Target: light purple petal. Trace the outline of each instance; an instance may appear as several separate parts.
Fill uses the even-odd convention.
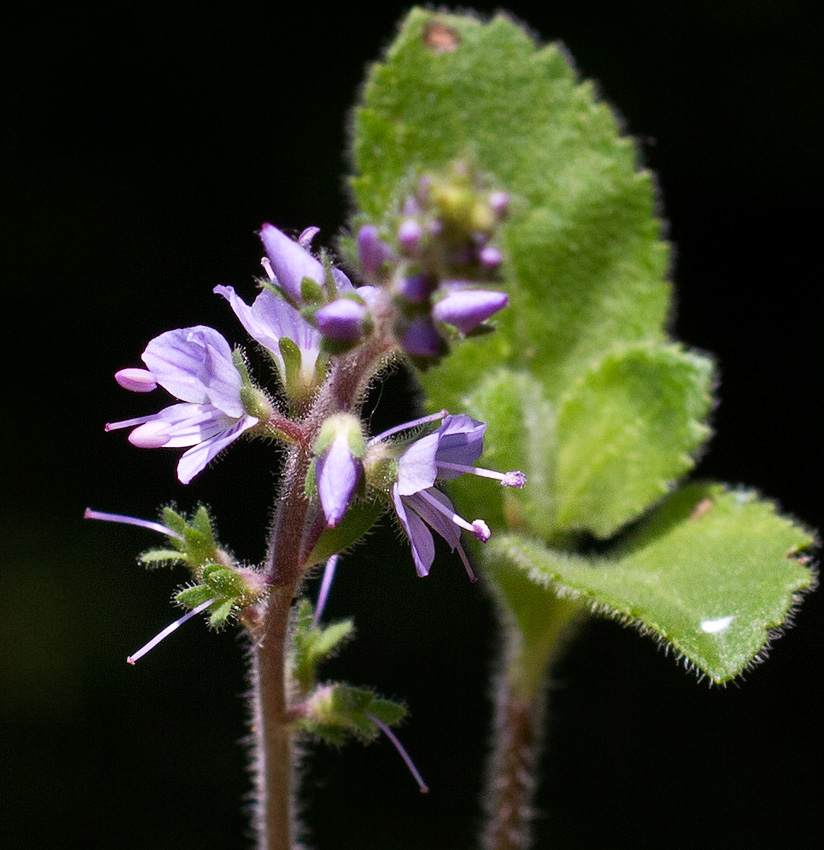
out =
[[[339,435],[333,442],[329,449],[316,459],[316,479],[320,501],[329,527],[335,527],[345,514],[361,476],[362,468],[361,462],[352,456],[346,435]]]
[[[244,414],[240,393],[242,378],[233,363],[231,349],[225,339],[214,329],[202,326],[167,331],[151,341],[141,357],[160,385],[182,401],[200,404],[212,404],[229,416],[238,418]]]
[[[183,484],[187,484],[221,451],[259,421],[254,417],[246,415],[230,428],[198,444],[184,453],[180,459],[177,468],[178,478]]]
[[[505,293],[489,290],[455,290],[435,304],[432,315],[435,320],[449,324],[455,327],[463,334],[467,334],[508,304],[508,297]]]
[[[223,412],[211,405],[177,404],[168,407],[151,416],[142,417],[143,423],[138,427],[146,429],[148,425],[152,425],[152,429],[147,429],[147,438],[155,433],[160,434],[162,428],[167,432],[168,438],[162,445],[169,447],[192,446],[233,429],[239,419],[226,416]],[[239,421],[248,423],[247,428],[257,423],[257,418],[244,414]]]
[[[410,495],[430,487],[434,484],[438,473],[436,465],[436,455],[439,443],[439,436],[436,432],[414,441],[398,458],[398,474],[397,483],[399,495],[404,496]]]
[[[213,291],[227,300],[246,331],[274,357],[285,381],[285,366],[279,345],[280,339],[285,337],[295,342],[301,352],[302,371],[305,377],[309,378],[313,375],[321,343],[321,334],[307,322],[291,304],[268,290],[264,289],[256,298],[251,307],[244,302],[230,286],[216,286]]]
[[[404,503],[410,510],[416,514],[439,535],[446,540],[453,551],[460,542],[460,529],[452,522],[449,517],[434,507],[420,494],[414,494],[404,497]],[[429,488],[426,493],[444,506],[451,515],[455,513],[454,507],[448,497],[443,493],[435,488]]]
[[[278,284],[292,301],[297,303],[301,302],[301,290],[303,278],[309,278],[323,287],[325,277],[322,264],[300,245],[274,226],[267,223],[261,229],[260,234]]]
[[[348,276],[341,270],[333,266],[331,272],[338,294],[343,295],[354,293],[356,291],[354,286]]]
[[[407,512],[404,502],[399,493],[396,484],[392,491],[392,497],[397,515],[409,539],[417,574],[422,577],[428,574],[434,560],[435,552],[434,540],[428,528],[412,509]]]
[[[483,448],[483,441],[486,425],[463,414],[446,417],[443,423],[435,433],[440,438],[435,459],[436,464],[441,463],[452,463],[470,467],[481,455]],[[458,477],[462,472],[438,468],[438,478],[447,480]]]

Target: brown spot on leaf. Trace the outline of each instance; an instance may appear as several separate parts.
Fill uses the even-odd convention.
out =
[[[709,512],[714,507],[714,499],[707,497],[697,503],[688,519],[689,522],[695,522],[699,520]]]
[[[440,53],[450,53],[456,51],[460,43],[460,36],[458,32],[452,28],[444,24],[437,21],[430,21],[424,28],[422,35],[423,43],[434,51]]]

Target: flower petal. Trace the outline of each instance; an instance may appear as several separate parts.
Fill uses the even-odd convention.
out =
[[[439,440],[438,447],[435,459],[436,464],[442,463],[449,463],[470,466],[480,457],[483,449],[483,441],[486,425],[464,414],[446,416],[437,433]],[[445,480],[455,478],[462,474],[458,471],[445,469],[438,467],[438,478]]]
[[[142,356],[144,362],[155,377],[158,383],[173,395],[185,402],[214,405],[227,415],[238,418],[244,414],[240,393],[242,379],[233,362],[231,349],[225,339],[214,329],[202,326],[167,331],[154,339],[148,345]]]
[[[233,429],[239,419],[226,416],[223,412],[211,405],[177,404],[168,407],[151,416],[141,417],[140,429],[152,424],[152,429],[146,433],[150,439],[152,434],[160,435],[161,429],[167,433],[167,440],[160,445],[168,447],[192,446]],[[244,414],[240,421],[249,421],[248,427],[257,423],[257,419]]]
[[[398,473],[397,484],[399,495],[404,496],[410,495],[432,486],[436,479],[438,472],[436,465],[436,459],[439,442],[439,432],[435,432],[412,442],[401,454],[398,459]]]
[[[459,543],[460,539],[460,529],[452,522],[448,516],[429,504],[421,494],[414,494],[404,497],[404,504],[416,514],[437,533],[446,540],[453,551]],[[447,496],[435,488],[430,488],[425,491],[429,496],[442,504],[449,514],[455,514],[455,508]]]
[[[177,468],[178,478],[183,484],[187,484],[221,451],[239,437],[259,421],[254,417],[246,415],[231,427],[198,444],[184,453],[180,459]]]
[[[293,302],[300,303],[303,278],[309,278],[323,287],[325,275],[322,264],[300,245],[274,226],[267,223],[261,228],[260,235],[278,284]]]
[[[278,364],[283,379],[285,382],[285,365],[280,349],[280,339],[286,337],[296,343],[302,354],[301,369],[304,375],[309,379],[313,375],[321,343],[321,334],[307,322],[293,306],[270,291],[265,289],[257,296],[251,307],[244,302],[230,286],[216,286],[213,291],[227,300],[246,331],[259,343],[268,350]]]
[[[422,577],[427,575],[434,561],[435,551],[434,541],[428,528],[413,510],[407,511],[403,500],[398,492],[397,484],[392,491],[392,497],[397,515],[409,539],[417,574]]]

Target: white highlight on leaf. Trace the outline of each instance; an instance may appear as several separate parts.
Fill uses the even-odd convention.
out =
[[[730,625],[734,618],[733,615],[726,616],[714,619],[708,619],[701,622],[700,627],[703,632],[711,634],[716,634],[725,631]]]

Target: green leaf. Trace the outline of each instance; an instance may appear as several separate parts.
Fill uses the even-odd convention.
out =
[[[559,530],[587,530],[602,538],[610,536],[670,490],[674,481],[693,466],[693,454],[711,433],[704,422],[710,409],[713,376],[711,360],[671,345],[630,348],[608,354],[577,381],[563,397],[559,405],[557,431],[559,450],[556,488],[557,510],[555,522]]]
[[[182,538],[188,525],[184,517],[169,507],[165,507],[162,511],[162,524]],[[172,542],[176,545],[180,542],[176,538],[172,538]]]
[[[776,513],[773,506],[747,491],[731,491],[720,485],[692,485],[671,496],[607,558],[586,558],[550,549],[539,541],[514,533],[493,538],[487,545],[492,555],[522,569],[531,580],[553,592],[590,602],[592,606],[636,625],[670,645],[715,682],[729,681],[759,657],[784,623],[802,591],[809,589],[815,580],[810,568],[793,556],[813,542],[812,534]]]
[[[214,598],[215,594],[213,589],[203,585],[198,585],[186,588],[176,594],[175,598],[178,603],[188,608],[194,608],[204,603],[210,599]]]
[[[313,624],[313,608],[309,600],[303,599],[298,604],[293,640],[294,650],[292,664],[292,675],[303,691],[308,691],[317,679],[316,669],[320,662],[334,654],[338,650],[345,639],[354,633],[354,623],[350,620],[340,621],[325,627],[320,627]]]
[[[180,561],[184,561],[184,556],[181,551],[174,549],[152,549],[142,553],[139,557],[139,562],[146,565],[156,566],[163,563]]]
[[[343,519],[335,528],[324,530],[313,550],[307,559],[306,566],[324,562],[333,555],[351,546],[364,536],[371,528],[377,520],[385,507],[381,501],[361,501],[351,505]]]
[[[664,282],[669,256],[655,212],[654,187],[649,173],[639,170],[634,143],[619,134],[618,121],[607,106],[597,101],[592,84],[579,82],[563,50],[554,44],[540,49],[523,29],[501,15],[484,25],[476,19],[413,9],[383,62],[372,67],[354,120],[352,189],[361,212],[354,224],[368,220],[380,224],[387,209],[397,208],[412,176],[426,170],[444,170],[454,159],[470,159],[494,184],[512,195],[510,219],[504,234],[504,277],[511,304],[497,316],[497,332],[466,342],[422,378],[433,405],[459,410],[468,388],[480,382],[491,365],[510,365],[538,376],[552,400],[598,356],[619,344],[660,340],[668,311],[669,289]],[[442,27],[455,49],[433,46],[433,24]]]
[[[489,374],[466,399],[465,410],[474,417],[486,423],[484,453],[478,465],[501,471],[523,471],[527,477],[527,485],[521,490],[504,488],[491,481],[481,481],[472,476],[465,476],[450,483],[450,491],[467,515],[483,517],[493,527],[521,527],[526,524],[535,531],[548,533],[552,529],[555,511],[554,484],[556,458],[555,435],[555,417],[553,407],[545,398],[541,384],[528,373],[512,371],[504,368]]]

